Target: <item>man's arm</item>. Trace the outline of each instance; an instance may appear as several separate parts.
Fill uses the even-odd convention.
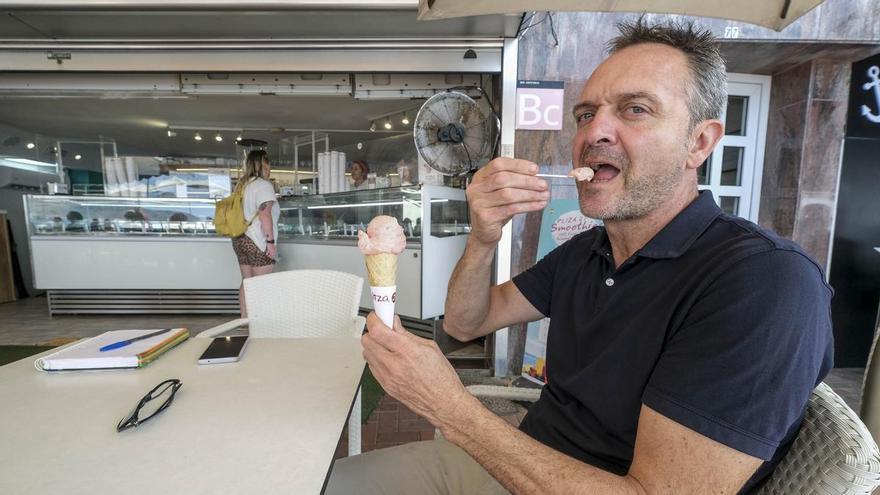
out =
[[[531,438],[485,408],[474,398],[464,398],[465,405],[454,406],[453,413],[446,417],[440,427],[445,438],[461,447],[512,493],[553,493],[654,494],[735,494],[763,462],[759,459],[749,456],[716,442],[665,417],[645,406],[641,410],[632,465],[626,476],[619,476],[582,462],[559,452]]]
[[[456,266],[449,283],[445,312],[444,329],[452,336],[460,340],[471,340],[513,323],[536,320],[543,316],[522,295],[514,285],[510,282],[491,288],[491,262],[504,225],[517,213],[541,210],[550,198],[546,182],[534,176],[537,171],[537,165],[524,160],[497,158],[477,172],[467,190],[467,196],[471,221],[471,232],[464,254]]]
[[[483,407],[462,385],[455,372],[433,341],[419,338],[407,332],[395,321],[396,331],[391,331],[371,312],[367,321],[369,332],[362,337],[365,357],[373,373],[387,392],[438,427],[446,438],[462,448],[512,493],[677,494],[736,493],[760,465],[762,461],[714,441],[667,418],[644,405],[641,409],[632,464],[627,475],[619,476],[587,464],[559,452],[529,437]]]

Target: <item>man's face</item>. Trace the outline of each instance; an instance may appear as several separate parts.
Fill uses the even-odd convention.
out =
[[[586,216],[608,220],[627,220],[641,218],[684,191],[685,174],[695,172],[686,168],[690,127],[685,85],[691,76],[684,54],[671,47],[653,43],[635,45],[622,49],[604,61],[590,77],[574,110],[578,129],[573,142],[573,167],[591,166],[596,172],[592,182],[577,182],[581,210]]]

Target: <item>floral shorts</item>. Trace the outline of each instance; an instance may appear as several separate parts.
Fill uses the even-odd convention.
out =
[[[276,261],[267,254],[259,249],[251,239],[246,235],[242,235],[232,239],[233,248],[240,265],[258,266],[257,267],[275,264]]]

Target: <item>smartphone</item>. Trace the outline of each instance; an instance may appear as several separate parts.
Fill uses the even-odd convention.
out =
[[[214,338],[198,360],[198,364],[210,364],[234,362],[239,361],[248,340],[248,336],[232,336],[228,337],[220,337]]]

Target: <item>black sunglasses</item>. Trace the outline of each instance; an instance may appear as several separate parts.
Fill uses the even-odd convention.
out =
[[[117,426],[117,431],[120,432],[133,427],[136,427],[155,416],[169,407],[182,383],[179,379],[169,379],[160,383],[144,396],[140,400],[134,409],[121,420]],[[142,419],[140,416],[143,413],[145,415]]]

